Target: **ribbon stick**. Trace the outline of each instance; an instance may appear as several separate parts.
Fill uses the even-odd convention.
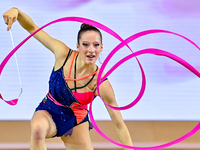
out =
[[[14,53],[16,64],[18,75],[20,86],[21,90],[18,98],[20,97],[23,91],[22,86],[21,76],[20,73],[18,63],[17,57],[15,52],[15,55]],[[9,31],[10,33],[12,43],[13,49],[15,48],[14,43],[14,42],[11,30]]]
[[[1,93],[0,94],[0,99],[1,99],[10,105],[16,105],[20,96],[21,96],[23,90],[22,89],[22,85],[20,73],[18,63],[16,54],[14,54],[15,58],[16,65],[19,79],[20,86],[21,90],[19,94],[18,98],[12,100],[8,100],[8,101],[4,99]],[[10,35],[13,49],[16,47],[14,47],[14,43],[13,36],[11,30],[9,31]]]

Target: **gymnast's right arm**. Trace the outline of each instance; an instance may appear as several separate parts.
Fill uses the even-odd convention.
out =
[[[3,15],[4,20],[7,25],[8,25],[7,30],[9,31],[13,23],[17,20],[24,29],[25,29],[30,33],[32,33],[38,29],[38,28],[30,17],[18,9],[16,8],[11,8],[10,10],[6,11]],[[41,30],[35,34],[34,37],[46,47],[54,53],[56,57],[57,58],[64,55],[68,53],[69,49],[65,44],[60,41],[55,39],[50,36],[45,32],[42,30]]]

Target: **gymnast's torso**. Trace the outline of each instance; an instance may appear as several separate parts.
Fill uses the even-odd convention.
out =
[[[76,75],[74,75],[74,78],[70,78],[71,70],[71,68],[69,72],[68,78],[65,77],[64,72],[64,67],[69,58],[73,56],[73,58],[70,64],[72,65],[75,60],[76,63],[76,59],[78,55],[78,53],[71,50],[70,50],[62,66],[57,70],[53,70],[50,76],[49,85],[49,91],[38,107],[37,106],[36,111],[41,110],[46,110],[52,117],[56,125],[57,129],[57,135],[55,136],[71,135],[74,126],[84,122],[89,121],[88,115],[87,104],[89,104],[94,98],[94,90],[91,90],[88,86],[93,81],[95,76],[98,71],[98,67],[96,67],[96,71],[92,74],[85,78],[79,80],[87,80],[83,86],[83,82],[80,82],[73,79],[76,78]],[[76,72],[76,64],[75,62],[74,67],[75,67],[74,72]],[[68,82],[72,85],[75,85],[70,87],[69,87]],[[90,128],[91,130],[92,126],[90,123]]]

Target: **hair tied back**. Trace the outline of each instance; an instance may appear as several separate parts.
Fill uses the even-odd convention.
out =
[[[93,26],[83,23],[81,26],[81,30],[88,29],[92,28]]]

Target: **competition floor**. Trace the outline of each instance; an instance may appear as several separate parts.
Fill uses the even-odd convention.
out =
[[[198,122],[194,121],[136,121],[125,121],[130,132],[132,137],[134,146],[143,147],[155,146],[167,143],[177,139],[186,134],[196,126]],[[0,121],[0,150],[29,150],[30,132],[30,121]],[[180,143],[171,146],[164,149],[173,150],[200,150],[200,131],[197,131],[196,133],[187,139]],[[95,150],[121,150],[123,149],[109,142],[102,137],[101,137],[94,129],[90,131],[93,144]],[[116,141],[118,141],[115,131],[112,125],[112,122],[108,121],[97,121],[97,124],[102,131],[104,133],[110,138]],[[48,150],[64,150],[64,145],[60,139],[61,138],[55,138],[46,140]]]

